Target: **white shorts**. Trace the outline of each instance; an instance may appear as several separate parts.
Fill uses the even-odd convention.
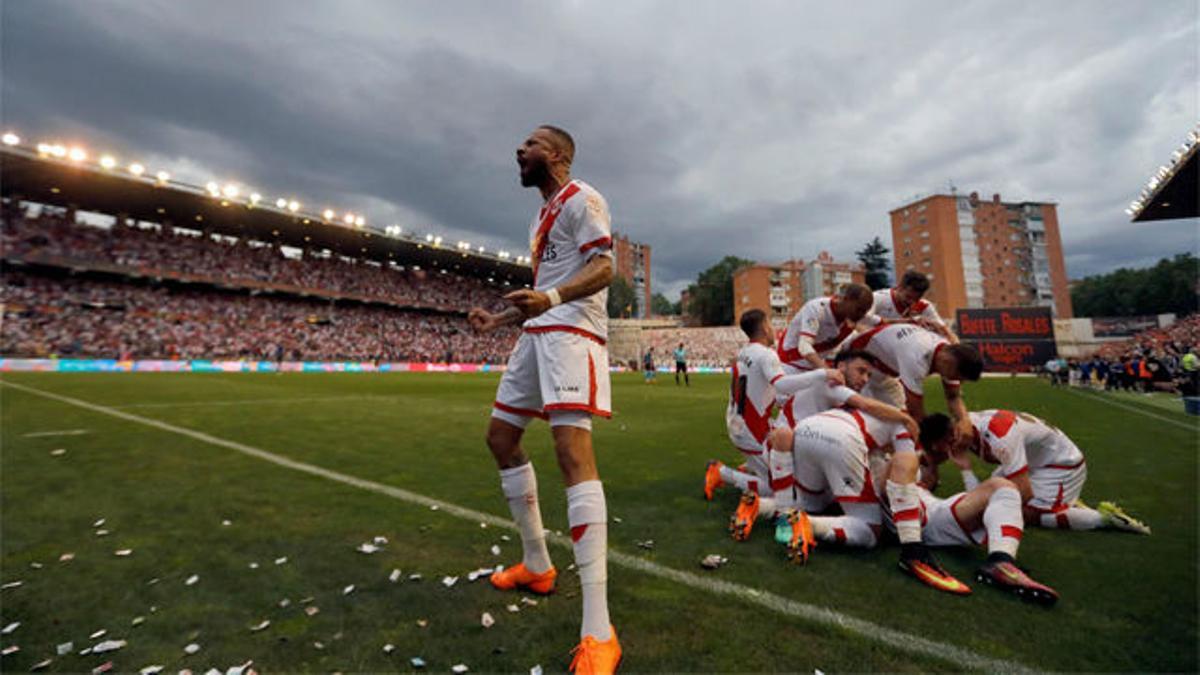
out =
[[[497,391],[492,415],[522,428],[535,417],[549,420],[552,425],[561,423],[590,428],[590,423],[581,425],[580,420],[587,422],[591,416],[611,417],[611,400],[608,353],[604,342],[588,333],[563,330],[541,332],[523,332],[511,353]]]
[[[833,500],[846,503],[878,503],[868,464],[868,449],[858,428],[850,421],[819,414],[800,421],[795,429],[793,446],[794,476],[800,496],[801,507],[806,511],[819,510]]]
[[[1039,511],[1056,513],[1065,510],[1080,497],[1087,476],[1086,463],[1082,461],[1077,465],[1070,467],[1043,467],[1030,470],[1029,476],[1032,489],[1032,498],[1027,505]]]
[[[922,499],[926,520],[922,528],[922,541],[929,546],[940,547],[981,545],[986,539],[986,529],[981,527],[968,532],[957,518],[954,510],[957,503],[968,494],[961,492],[942,499],[927,496]]]

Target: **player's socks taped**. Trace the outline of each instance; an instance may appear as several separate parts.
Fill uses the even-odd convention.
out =
[[[500,470],[501,486],[513,517],[520,531],[523,549],[523,563],[530,572],[539,573],[547,571],[552,565],[546,544],[545,535],[538,499],[536,477],[532,462],[517,467]]]
[[[1023,533],[1023,520],[1020,494],[1014,487],[1003,487],[993,491],[983,515],[983,522],[987,532],[989,553],[1002,552],[1015,559]]]
[[[1039,523],[1042,527],[1077,530],[1086,530],[1097,529],[1105,525],[1105,518],[1100,512],[1090,508],[1080,507],[1071,507],[1065,510],[1053,513],[1042,513],[1039,518]]]
[[[815,538],[820,541],[864,548],[873,548],[877,543],[875,533],[867,522],[850,516],[810,516],[809,518]]]
[[[570,526],[576,563],[580,577],[583,611],[581,638],[590,635],[601,642],[611,638],[611,626],[607,603],[607,520],[606,503],[602,485],[598,479],[582,482],[567,488],[568,521]]]
[[[962,469],[961,473],[963,480],[965,491],[970,491],[979,485],[980,481],[972,469]]]
[[[913,483],[900,484],[888,479],[886,485],[886,492],[900,544],[921,542],[921,523],[920,514],[921,506],[917,486]]]

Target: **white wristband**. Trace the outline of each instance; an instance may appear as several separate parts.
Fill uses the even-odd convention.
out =
[[[562,303],[561,296],[557,288],[552,288],[545,292],[550,301],[550,306],[553,307],[558,305]]]

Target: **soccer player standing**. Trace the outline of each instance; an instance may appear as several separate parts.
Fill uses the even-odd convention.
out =
[[[682,372],[685,385],[690,387],[690,381],[687,368],[687,352],[684,343],[680,343],[678,347],[674,350],[675,364],[676,364],[675,379],[677,387],[680,382],[679,377]]]
[[[522,536],[523,561],[491,576],[492,585],[501,590],[520,588],[543,594],[553,590],[557,573],[549,558],[539,506],[534,468],[520,444],[525,427],[535,417],[549,420],[557,458],[566,486],[568,516],[583,596],[581,640],[569,669],[577,673],[612,673],[621,660],[621,649],[609,618],[607,603],[607,523],[606,502],[592,447],[591,418],[611,416],[606,313],[607,289],[613,277],[610,216],[606,202],[594,188],[569,176],[576,146],[569,133],[548,124],[535,129],[516,151],[522,187],[538,187],[545,202],[530,226],[534,288],[519,290],[504,296],[513,306],[498,314],[474,307],[468,317],[476,331],[484,332],[523,321],[523,332],[512,352],[498,388],[486,440],[499,468],[502,490]]]

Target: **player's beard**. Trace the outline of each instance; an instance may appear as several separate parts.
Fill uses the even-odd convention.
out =
[[[540,186],[545,180],[548,175],[548,165],[544,162],[527,164],[525,170],[520,173],[520,182],[523,187],[529,187]]]

